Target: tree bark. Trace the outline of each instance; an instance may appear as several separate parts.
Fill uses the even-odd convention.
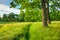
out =
[[[47,22],[47,18],[46,9],[46,4],[45,6],[46,0],[42,0],[42,18],[43,26],[48,26]]]
[[[50,16],[49,11],[49,0],[46,0],[46,7],[47,19],[47,23],[50,24],[51,24]]]

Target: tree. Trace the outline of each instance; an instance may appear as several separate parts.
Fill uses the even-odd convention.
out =
[[[1,21],[1,16],[0,19]]]
[[[51,5],[50,6],[50,10],[51,10],[50,14],[51,20],[57,20],[57,18],[60,18],[56,16],[59,15],[59,10],[57,9],[60,9],[60,0],[49,0]]]
[[[43,26],[48,26],[47,21],[47,17],[46,10],[45,11],[46,7],[45,3],[46,5],[46,0],[15,0],[14,0],[10,3],[11,7],[15,7],[19,5],[21,5],[20,9],[25,9],[32,8],[32,9],[36,8],[40,8],[40,2],[42,1],[42,10],[43,10],[42,14]]]
[[[19,15],[18,14],[14,14],[15,20],[17,22],[21,21],[19,19]]]
[[[47,15],[46,11],[46,7],[45,3],[46,5],[46,0],[42,0],[42,16],[43,26],[48,26],[47,21]]]
[[[49,0],[46,0],[46,7],[47,19],[47,23],[51,24],[49,23],[51,23],[50,17],[49,8]]]
[[[7,22],[8,20],[8,15],[7,14],[3,14],[3,21]]]
[[[2,17],[3,21],[8,22],[18,22],[19,20],[19,15],[17,14],[15,14],[12,12],[8,14],[3,14],[3,19]]]
[[[24,20],[27,22],[38,22],[36,21],[40,22],[42,18],[41,15],[42,14],[41,10],[37,8],[38,9],[32,9],[26,10]]]
[[[20,22],[24,22],[24,20],[25,14],[23,10],[21,10],[20,13],[20,19],[19,17],[20,21]]]
[[[9,22],[14,21],[15,21],[14,18],[15,20],[14,13],[12,12],[10,13],[9,13],[8,17],[8,21],[11,21]]]
[[[10,14],[9,12],[8,18],[9,20],[7,21],[14,22],[18,22],[19,20],[19,15],[18,14],[14,14],[12,11]]]

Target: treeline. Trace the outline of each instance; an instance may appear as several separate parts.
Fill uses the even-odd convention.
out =
[[[19,15],[17,14],[15,14],[12,12],[8,14],[3,14],[3,15],[2,19],[0,16],[0,22],[18,22],[19,20]]]
[[[42,10],[40,9],[30,9],[25,11],[21,10],[20,13],[21,14],[15,14],[12,12],[8,14],[3,14],[3,15],[2,19],[0,16],[0,22],[37,22],[42,21]],[[60,11],[51,11],[50,14],[51,21],[60,21]]]

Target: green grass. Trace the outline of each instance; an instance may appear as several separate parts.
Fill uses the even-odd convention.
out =
[[[35,23],[31,25],[30,30],[30,40],[59,40],[60,38],[60,25],[57,24],[60,24],[60,23],[53,23],[48,26],[50,27],[43,27],[39,24],[41,23]]]
[[[42,27],[42,23],[40,22],[17,22],[5,23],[7,24],[4,23],[0,24],[0,40],[60,40],[60,21],[55,22],[54,20],[50,25],[49,23],[49,27]]]

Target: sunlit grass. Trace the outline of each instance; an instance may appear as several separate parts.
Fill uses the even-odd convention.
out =
[[[60,40],[60,21],[57,21],[57,22],[56,21],[52,21],[52,23],[51,24],[50,23],[48,27],[42,27],[42,22],[10,22],[10,23],[6,23],[6,24],[5,23],[0,24],[0,40],[26,40],[26,32],[29,33],[29,40]],[[29,27],[29,31],[27,32],[28,28]],[[30,25],[30,27],[28,25]],[[20,35],[20,36],[17,35]],[[20,37],[21,36],[21,37]],[[28,36],[27,37],[28,37]]]
[[[43,26],[39,23],[33,23],[30,28],[30,40],[59,40],[60,38],[60,24],[59,26],[60,23],[53,22],[55,23],[51,22],[53,23],[51,24],[47,27],[41,27]]]

